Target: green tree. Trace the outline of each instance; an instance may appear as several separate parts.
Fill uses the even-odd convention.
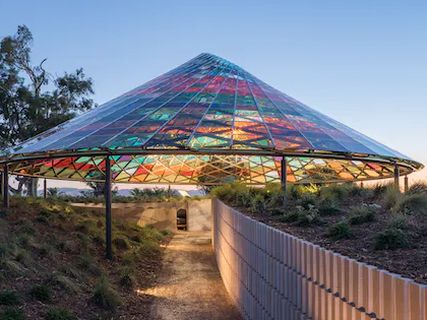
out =
[[[4,149],[17,144],[72,118],[81,112],[92,108],[94,104],[90,97],[93,93],[92,79],[87,77],[82,68],[70,73],[65,72],[62,76],[54,76],[46,71],[44,65],[48,59],[44,59],[36,65],[31,62],[31,50],[33,42],[32,32],[24,25],[19,26],[15,35],[3,37],[0,42],[0,148]],[[30,195],[35,195],[37,184],[36,179],[18,177],[19,185],[15,191],[21,193],[25,184]]]

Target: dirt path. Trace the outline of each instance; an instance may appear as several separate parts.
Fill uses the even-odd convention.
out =
[[[240,320],[241,318],[237,310],[234,306],[226,291],[219,274],[210,241],[210,234],[180,232],[174,236],[165,251],[162,270],[156,287],[146,290],[145,293],[155,296],[150,319],[163,320],[197,320],[201,319],[220,320]]]

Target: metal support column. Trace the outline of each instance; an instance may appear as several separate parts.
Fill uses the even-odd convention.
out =
[[[6,162],[3,166],[3,207],[5,208],[9,208],[9,180],[8,169],[8,165]]]
[[[399,177],[400,173],[398,164],[395,161],[394,166],[394,185],[396,189],[396,190],[400,191],[399,181]]]
[[[44,179],[43,184],[43,195],[44,199],[47,199],[47,179]]]
[[[404,178],[404,191],[405,193],[409,191],[409,180],[407,175],[405,175]]]
[[[110,158],[108,155],[105,160],[106,161],[105,170],[105,185],[104,189],[105,197],[105,211],[106,217],[105,215],[106,221],[106,258],[112,261],[112,223],[111,204],[112,200],[111,181],[111,169]]]
[[[284,196],[284,202],[286,202],[287,181],[287,172],[286,167],[287,169],[287,164],[286,157],[284,156],[282,156],[281,163],[281,173],[280,177],[281,181],[281,185]]]

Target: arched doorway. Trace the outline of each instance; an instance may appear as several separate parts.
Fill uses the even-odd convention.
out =
[[[182,208],[177,211],[177,229],[180,230],[187,230],[187,210]]]

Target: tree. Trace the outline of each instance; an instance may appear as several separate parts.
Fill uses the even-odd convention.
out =
[[[87,77],[82,68],[70,73],[65,72],[62,76],[56,77],[46,71],[44,66],[47,60],[43,59],[40,63],[33,65],[31,61],[31,50],[33,42],[32,34],[26,25],[18,26],[17,33],[12,36],[6,36],[0,42],[0,148],[4,149],[17,144],[74,117],[79,113],[92,108],[94,104],[91,98],[93,94],[92,79]],[[21,193],[25,184],[30,195],[35,195],[37,184],[33,179],[20,177],[18,187],[15,191]]]

